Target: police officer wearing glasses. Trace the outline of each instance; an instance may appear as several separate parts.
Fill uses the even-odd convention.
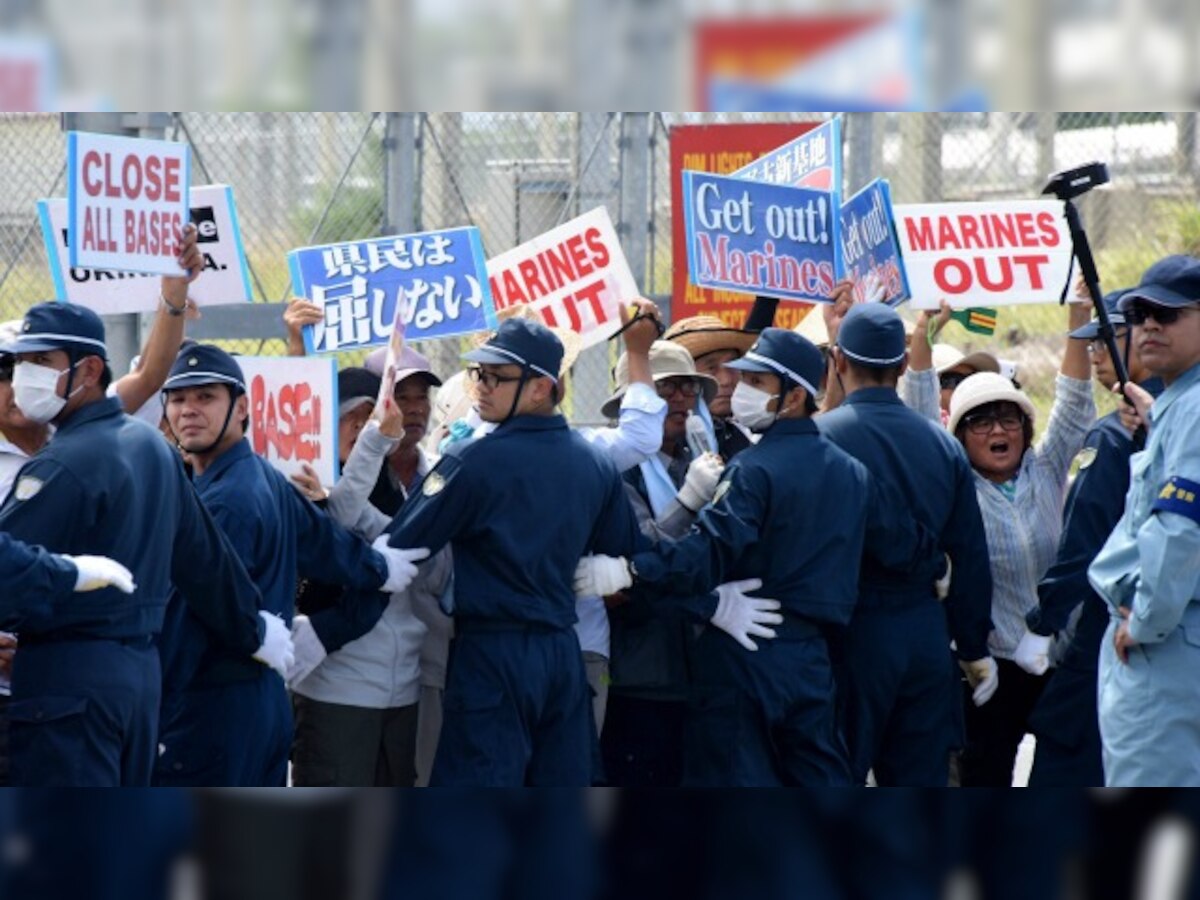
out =
[[[1126,385],[1126,395],[1134,400],[1137,416],[1130,418],[1149,429],[1145,449],[1132,457],[1130,486],[1123,515],[1088,570],[1090,582],[1107,603],[1112,617],[1101,645],[1098,710],[1106,785],[1115,786],[1200,786],[1200,644],[1200,259],[1172,255],[1149,267],[1138,286],[1121,298],[1120,308],[1133,331],[1133,344],[1146,370],[1162,379],[1165,388],[1157,400],[1135,385]]]
[[[433,786],[586,786],[592,781],[595,729],[582,654],[573,626],[577,619],[572,579],[578,559],[588,553],[629,554],[642,541],[616,466],[571,429],[557,409],[563,344],[540,322],[515,318],[504,321],[485,345],[464,355],[478,384],[477,403],[482,420],[499,424],[488,437],[454,443],[398,513],[389,529],[392,547],[428,547],[433,553],[449,542],[453,547],[455,637],[447,673],[443,726],[431,778]]]

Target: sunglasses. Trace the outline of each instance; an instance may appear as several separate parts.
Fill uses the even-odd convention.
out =
[[[13,378],[15,362],[11,356],[4,359],[0,359],[0,382],[10,382]]]
[[[701,386],[698,381],[688,380],[676,382],[665,380],[656,382],[655,387],[660,398],[667,399],[673,397],[677,392],[686,398],[694,398],[701,392]]]
[[[476,367],[467,368],[468,376],[472,381],[481,384],[491,390],[495,390],[499,385],[521,381],[521,376],[503,376],[495,373],[485,372],[480,368]]]
[[[1134,303],[1125,311],[1125,318],[1128,323],[1136,326],[1141,325],[1148,319],[1153,319],[1159,324],[1165,326],[1175,323],[1185,311],[1198,308],[1197,306],[1175,307],[1170,307],[1153,304]]]
[[[1024,416],[1016,413],[1006,413],[998,415],[989,413],[965,417],[964,423],[968,431],[977,435],[984,435],[990,433],[998,423],[1005,432],[1012,432],[1020,430],[1024,423]]]

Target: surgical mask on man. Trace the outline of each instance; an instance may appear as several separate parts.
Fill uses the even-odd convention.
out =
[[[751,386],[741,381],[735,388],[731,397],[731,411],[736,422],[754,432],[764,431],[774,423],[777,417],[777,413],[768,409],[770,402],[779,396]]]
[[[14,368],[12,387],[16,404],[24,416],[32,421],[43,424],[50,422],[61,412],[68,398],[57,395],[57,384],[60,377],[75,367],[73,365],[62,371],[28,362],[20,362]],[[83,384],[71,391],[72,395],[83,389]]]

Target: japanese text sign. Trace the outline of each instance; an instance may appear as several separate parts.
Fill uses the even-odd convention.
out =
[[[304,328],[304,341],[309,353],[347,351],[386,343],[391,335],[398,297],[403,290],[407,303],[405,314],[406,338],[416,340],[449,337],[495,328],[496,320],[478,228],[465,227],[304,248],[288,253],[294,290],[324,310],[324,322]]]
[[[842,151],[840,118],[833,118],[734,172],[732,177],[794,187],[804,187],[840,193],[842,186]]]

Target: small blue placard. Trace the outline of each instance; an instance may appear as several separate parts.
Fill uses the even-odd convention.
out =
[[[846,201],[841,207],[840,224],[840,240],[844,274],[854,282],[856,299],[865,300],[874,294],[880,285],[883,289],[882,301],[894,306],[911,297],[900,248],[896,236],[893,212],[888,181],[876,179]]]

